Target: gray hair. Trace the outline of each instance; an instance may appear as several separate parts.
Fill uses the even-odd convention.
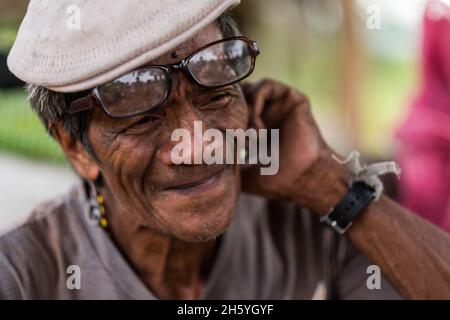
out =
[[[68,113],[68,104],[75,99],[84,96],[88,92],[66,93],[62,93],[53,91],[38,85],[29,84],[26,87],[28,94],[28,100],[32,109],[38,116],[43,123],[46,129],[50,131],[49,124],[53,122],[57,122],[62,121],[65,130],[75,138],[81,141],[83,145],[89,153],[97,159],[94,152],[89,143],[87,132],[89,121],[90,112],[84,111],[72,114]],[[229,14],[225,13],[218,18],[217,22],[224,37],[232,37],[240,34],[237,24]]]

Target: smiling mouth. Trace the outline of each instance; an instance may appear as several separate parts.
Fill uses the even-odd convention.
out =
[[[220,182],[223,175],[227,168],[222,168],[222,169],[205,178],[189,183],[177,185],[172,187],[167,188],[163,191],[170,191],[184,193],[188,193],[201,192],[212,189],[217,186]]]

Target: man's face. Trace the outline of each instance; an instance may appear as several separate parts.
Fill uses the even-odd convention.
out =
[[[225,133],[226,129],[246,128],[248,120],[247,106],[241,90],[237,84],[217,89],[202,89],[196,86],[181,72],[174,72],[172,82],[172,89],[168,98],[161,108],[139,116],[125,119],[114,119],[109,117],[99,108],[94,107],[88,133],[91,143],[100,161],[101,172],[106,183],[106,193],[110,196],[106,205],[120,207],[113,211],[126,215],[119,220],[129,219],[139,227],[147,227],[155,231],[187,241],[199,241],[211,239],[222,233],[232,220],[240,186],[239,171],[236,165],[203,164],[193,165],[174,165],[171,160],[171,152],[176,142],[171,142],[171,135],[176,128],[187,128],[193,137],[194,121],[202,121],[203,131],[209,128],[215,128]],[[177,62],[199,48],[223,37],[217,25],[212,23],[196,36],[168,54],[148,63],[154,65],[165,65]]]

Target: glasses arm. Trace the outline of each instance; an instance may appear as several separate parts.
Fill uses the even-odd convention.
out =
[[[260,50],[259,45],[257,41],[253,41],[249,40],[250,41],[250,45],[251,51],[253,56],[256,57],[260,52]]]
[[[91,109],[93,107],[91,96],[89,93],[89,95],[75,100],[70,103],[68,113],[72,114],[75,113]]]

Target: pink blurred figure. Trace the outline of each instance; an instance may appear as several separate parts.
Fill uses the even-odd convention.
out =
[[[397,157],[402,169],[402,177],[400,181],[400,202],[413,211],[418,213],[440,227],[450,232],[450,7],[438,1],[430,1],[427,6],[423,22],[422,62],[421,71],[421,85],[417,96],[413,102],[407,118],[397,133],[397,137],[400,142]]]

